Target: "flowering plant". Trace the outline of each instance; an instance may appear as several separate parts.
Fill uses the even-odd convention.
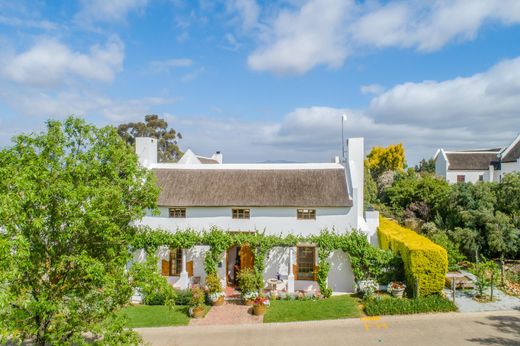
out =
[[[404,283],[400,282],[390,282],[387,287],[387,291],[390,292],[394,291],[395,290],[403,290],[407,287],[406,286]]]
[[[242,294],[242,298],[245,300],[252,300],[258,297],[258,293],[256,292],[246,292]]]
[[[270,300],[268,298],[261,295],[260,295],[254,300],[254,304],[257,305],[264,305],[269,306],[270,304]]]
[[[212,301],[217,301],[220,297],[225,296],[225,293],[223,292],[214,292],[209,294],[208,295],[209,299]]]

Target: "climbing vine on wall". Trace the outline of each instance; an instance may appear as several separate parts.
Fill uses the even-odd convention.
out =
[[[387,269],[393,256],[390,252],[375,248],[370,245],[365,234],[358,231],[354,231],[347,233],[337,233],[333,231],[323,230],[319,234],[305,237],[291,234],[285,235],[268,235],[262,232],[227,232],[214,227],[208,231],[198,232],[190,229],[171,232],[143,227],[137,234],[133,245],[134,249],[144,249],[148,251],[156,251],[159,246],[166,246],[170,248],[190,248],[196,245],[205,245],[209,247],[204,260],[206,274],[216,273],[218,265],[222,259],[222,255],[230,246],[240,246],[247,244],[252,250],[254,254],[253,268],[257,278],[257,288],[261,289],[263,285],[263,275],[265,268],[265,259],[270,250],[275,247],[290,247],[295,246],[299,243],[312,243],[318,247],[318,259],[319,263],[317,275],[317,283],[322,294],[327,297],[331,294],[332,290],[326,286],[330,265],[328,258],[333,250],[343,250],[350,259],[355,279],[362,280],[369,278],[379,279]]]

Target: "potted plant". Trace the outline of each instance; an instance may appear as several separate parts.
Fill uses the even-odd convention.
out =
[[[241,292],[242,299],[245,305],[253,305],[254,300],[258,295],[258,289],[257,285],[258,281],[256,276],[252,269],[242,269],[238,274],[238,279],[239,285]]]
[[[391,293],[394,297],[399,298],[403,298],[403,295],[406,288],[406,286],[404,283],[400,282],[390,282],[388,285],[387,289],[389,293]]]
[[[253,311],[254,315],[260,316],[265,314],[267,308],[270,304],[270,300],[262,295],[260,295],[254,300]]]
[[[211,273],[206,278],[206,286],[209,300],[213,306],[219,306],[224,304],[224,294],[219,277],[216,273]]]
[[[204,302],[205,298],[205,294],[203,290],[199,287],[195,287],[191,289],[191,291],[192,297],[191,297],[189,305],[190,307],[189,312],[192,318],[202,318],[204,317],[205,309]]]

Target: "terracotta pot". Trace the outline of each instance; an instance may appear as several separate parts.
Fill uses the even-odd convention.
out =
[[[192,310],[192,317],[195,318],[199,319],[204,317],[205,309],[203,306],[198,306],[200,307],[194,307]]]
[[[260,316],[265,314],[266,310],[267,310],[267,306],[263,304],[257,304],[253,306],[253,311],[254,315]]]
[[[254,300],[244,300],[243,304],[247,306],[253,306],[254,304]]]
[[[394,289],[391,291],[393,296],[397,298],[403,298],[403,294],[405,290],[404,288],[400,289]]]
[[[224,297],[225,296],[220,296],[217,300],[213,301],[212,300],[212,305],[215,306],[219,306],[223,305],[225,300]]]

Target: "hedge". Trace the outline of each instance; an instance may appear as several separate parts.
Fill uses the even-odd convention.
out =
[[[368,316],[389,315],[412,314],[434,312],[445,312],[456,311],[456,306],[452,301],[437,295],[433,295],[426,297],[420,297],[412,299],[403,298],[403,299],[392,298],[374,299],[365,300],[365,311]]]
[[[379,242],[381,248],[390,250],[402,258],[404,265],[405,275],[408,288],[413,289],[418,288],[419,296],[426,296],[441,293],[445,283],[445,278],[448,267],[448,260],[446,250],[425,237],[420,235],[414,231],[403,227],[393,221],[380,217],[380,225],[378,229]]]

